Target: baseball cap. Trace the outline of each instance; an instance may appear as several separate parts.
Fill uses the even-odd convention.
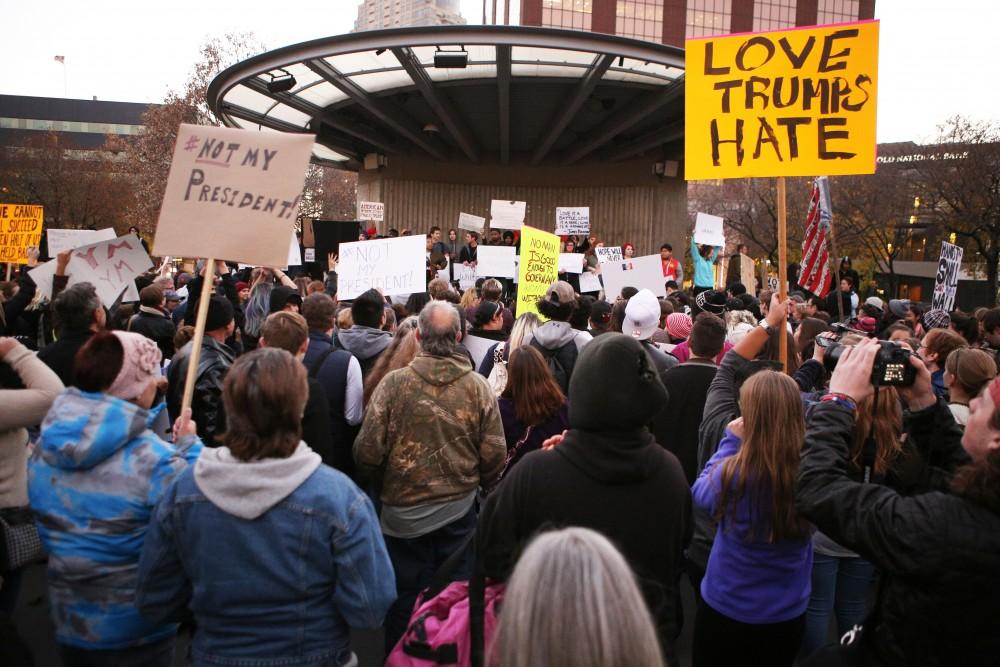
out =
[[[893,299],[889,301],[889,309],[893,316],[901,318],[906,316],[907,313],[910,306],[910,300],[903,300]]]
[[[574,302],[576,298],[575,292],[572,286],[567,281],[555,281],[549,287],[545,295],[546,300],[562,305]]]
[[[871,296],[864,301],[865,305],[870,306],[876,308],[880,311],[884,311],[884,302],[880,298],[875,296]]]
[[[165,301],[180,301],[181,299],[177,291],[171,290],[165,291],[164,297]]]
[[[629,300],[625,308],[625,313],[622,328],[623,333],[639,340],[649,339],[658,327],[660,316],[660,304],[655,295],[648,289],[642,289]]]

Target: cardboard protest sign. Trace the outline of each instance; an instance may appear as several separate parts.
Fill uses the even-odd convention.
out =
[[[961,247],[946,242],[942,242],[941,250],[932,299],[932,309],[942,309],[949,312],[953,310],[960,272],[961,263],[964,251]]]
[[[517,317],[528,311],[538,314],[537,301],[543,298],[551,283],[557,280],[557,268],[560,245],[558,236],[524,225],[521,235],[521,249],[516,310]]]
[[[459,217],[458,228],[482,234],[485,226],[485,218],[462,212]]]
[[[602,274],[605,292],[609,300],[616,298],[624,287],[646,288],[652,291],[657,297],[666,297],[665,282],[662,272],[662,266],[659,254],[633,258],[620,262],[613,262],[602,265]]]
[[[343,300],[349,300],[372,288],[379,289],[384,295],[403,294],[426,291],[426,238],[421,235],[346,243],[341,243],[339,247],[338,282],[338,297]]]
[[[623,260],[624,258],[623,252],[621,247],[597,247],[595,250],[595,255],[597,256],[599,264],[604,264],[610,262],[618,262]]]
[[[699,212],[697,213],[693,238],[696,243],[718,247],[725,247],[724,224],[724,218]]]
[[[378,202],[371,202],[361,201],[359,207],[359,219],[363,221],[369,221],[382,222],[384,219],[384,203]]]
[[[128,235],[77,248],[72,253],[66,269],[69,286],[82,282],[88,282],[94,285],[103,304],[110,308],[127,287],[134,289],[134,278],[153,267],[152,262],[136,236]],[[57,259],[53,259],[31,270],[29,274],[35,282],[39,293],[46,297],[51,298]]]
[[[589,234],[590,228],[589,207],[556,207],[556,226],[555,233],[558,235],[566,235]]]
[[[508,229],[517,230],[522,228],[526,210],[526,202],[511,201],[491,200],[491,212],[490,229]]]
[[[22,264],[27,262],[27,248],[36,247],[40,245],[44,214],[42,206],[21,204],[8,204],[0,203],[0,262]]]
[[[561,273],[574,273],[578,274],[583,272],[583,262],[584,256],[579,253],[560,253],[558,263],[558,271]]]
[[[515,274],[515,264],[516,248],[508,246],[479,246],[477,250],[477,263],[479,275],[485,277],[494,277],[513,278]]]
[[[116,238],[116,233],[112,227],[99,230],[79,229],[46,229],[48,255],[53,258],[62,252],[87,245]]]
[[[692,39],[685,41],[685,175],[688,180],[774,176],[797,176],[863,174],[876,172],[876,104],[879,24],[876,20],[855,23]]]
[[[182,124],[180,128],[154,242],[155,254],[222,259],[264,266],[283,266],[287,260],[288,234],[294,227],[314,137],[304,134],[264,132]]]
[[[580,294],[598,292],[603,288],[600,278],[597,274],[590,272],[582,272],[579,279],[580,285]]]

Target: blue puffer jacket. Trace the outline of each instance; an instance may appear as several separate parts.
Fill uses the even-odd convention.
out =
[[[134,604],[138,562],[154,505],[171,483],[202,451],[201,441],[188,436],[175,446],[158,438],[149,427],[165,408],[162,404],[150,410],[101,393],[86,393],[70,387],[57,398],[42,425],[40,440],[29,462],[29,498],[42,539],[50,555],[48,570],[51,607],[59,643],[92,650],[117,649],[156,641],[173,635],[176,625],[153,623],[140,615]]]

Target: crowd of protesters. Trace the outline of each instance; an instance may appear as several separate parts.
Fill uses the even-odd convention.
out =
[[[47,559],[48,600],[63,665],[173,665],[180,635],[191,636],[186,660],[195,665],[357,665],[350,629],[382,629],[387,664],[484,664],[504,667],[678,665],[681,626],[693,624],[693,665],[992,665],[1000,649],[1000,377],[1000,308],[947,312],[907,301],[858,296],[859,274],[844,260],[830,295],[812,295],[791,282],[787,299],[732,274],[725,288],[715,284],[719,249],[691,243],[692,279],[669,243],[659,248],[666,296],[628,286],[620,294],[580,293],[578,276],[561,273],[531,313],[514,313],[516,284],[491,277],[464,286],[450,280],[449,264],[475,265],[479,244],[518,246],[517,233],[493,229],[488,236],[434,227],[427,234],[427,291],[400,297],[369,290],[349,302],[338,300],[335,261],[318,276],[216,263],[189,404],[184,395],[206,267],[176,274],[171,264],[136,280],[139,303],[105,308],[92,284],[68,284],[67,255],[58,256],[51,300],[40,296],[25,269],[0,292],[0,612],[10,646],[0,649],[3,664],[21,664],[11,624],[26,565]],[[907,384],[873,383],[885,351],[906,350]],[[600,238],[565,238],[562,250],[584,254],[583,271],[600,274]],[[436,612],[442,628],[464,619],[451,643],[437,646],[425,623]],[[680,591],[687,578],[697,603],[685,610]]]

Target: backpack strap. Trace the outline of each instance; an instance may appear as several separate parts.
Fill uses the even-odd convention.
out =
[[[322,367],[328,358],[335,350],[335,349],[332,345],[325,350],[324,350],[318,358],[313,363],[309,368],[308,378],[316,378]]]

